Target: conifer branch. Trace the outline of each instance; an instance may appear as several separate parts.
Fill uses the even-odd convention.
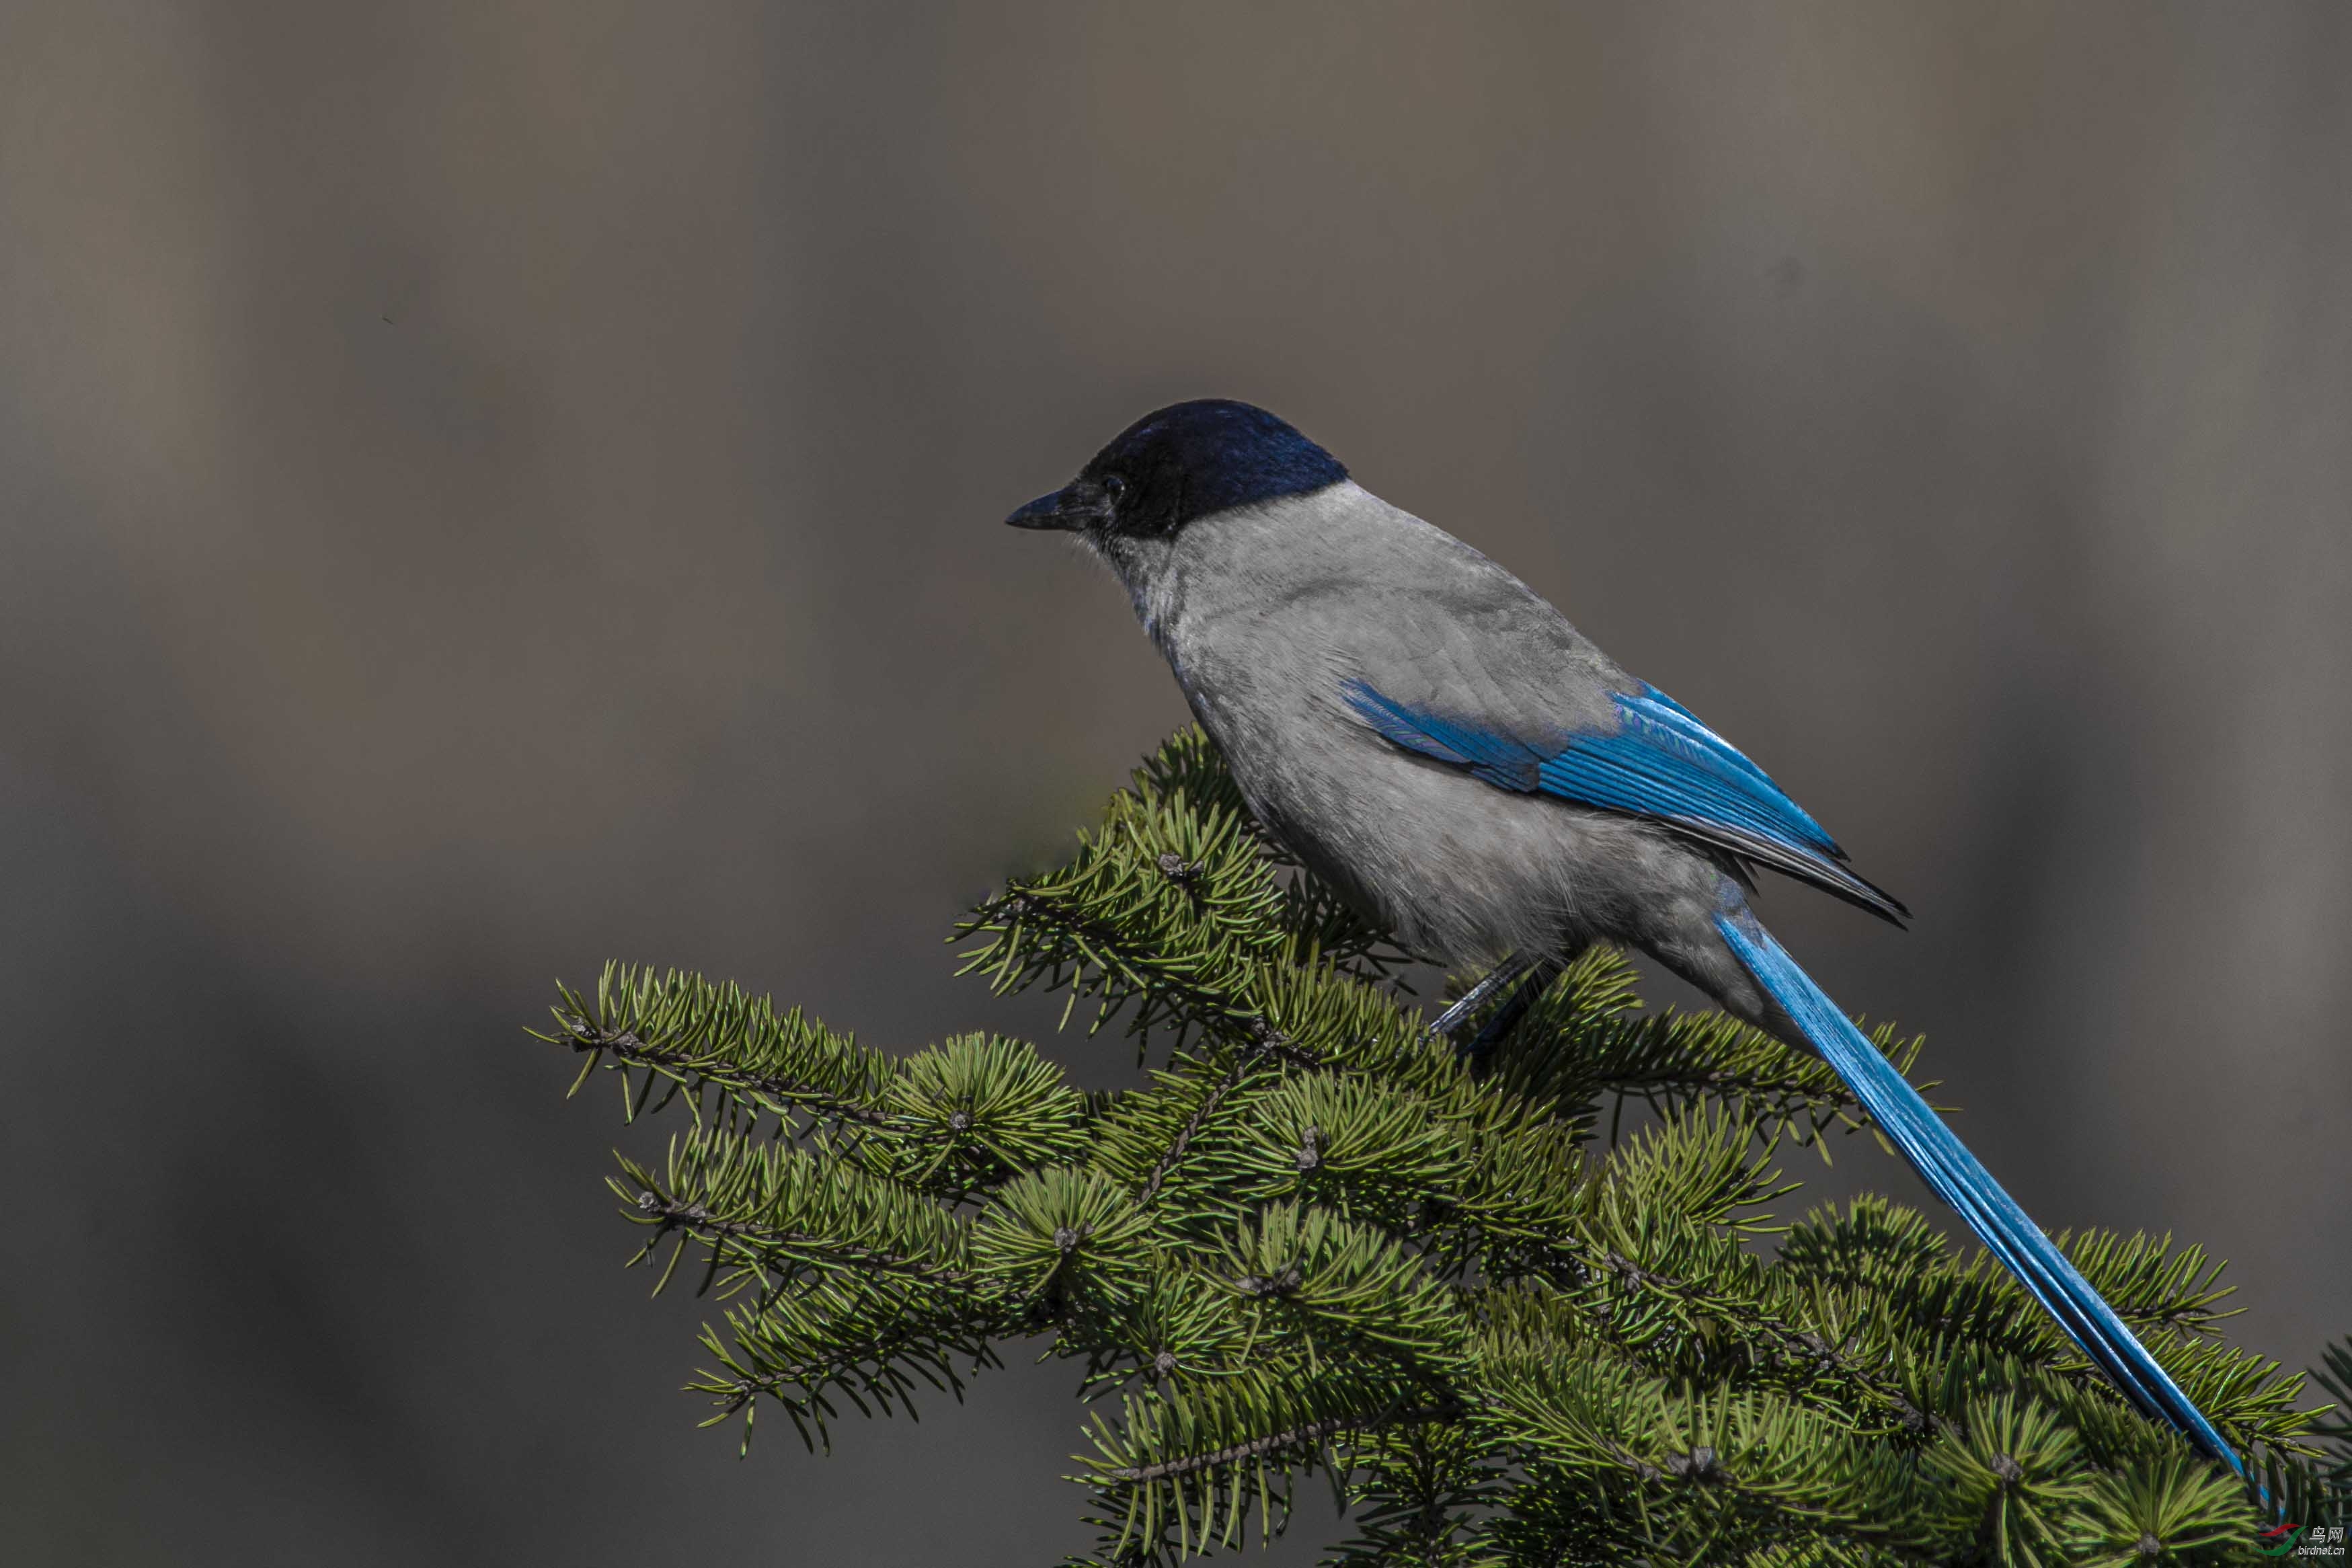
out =
[[[1315,1447],[1340,1435],[1379,1430],[1400,1425],[1459,1419],[1464,1412],[1458,1403],[1407,1407],[1369,1416],[1334,1416],[1276,1432],[1213,1451],[1159,1461],[1146,1466],[1114,1468],[1102,1472],[1108,1479],[1132,1484],[1145,1484],[1192,1475],[1209,1468],[1265,1457],[1276,1452]]]
[[[1320,1469],[1352,1506],[1360,1531],[1334,1563],[1503,1568],[1620,1563],[1854,1564],[2253,1563],[2259,1519],[2352,1523],[2352,1421],[2305,1406],[2301,1379],[2225,1342],[2230,1289],[2203,1249],[2143,1235],[2061,1234],[2058,1242],[2263,1479],[2258,1497],[2139,1415],[2009,1276],[1979,1253],[1962,1259],[1922,1215],[1871,1195],[1784,1221],[1772,1214],[1797,1189],[1775,1156],[1870,1124],[1826,1066],[1722,1015],[1642,1011],[1624,957],[1599,949],[1570,961],[1475,1080],[1393,979],[1407,957],[1264,834],[1204,736],[1188,730],[1147,761],[1062,868],[1011,884],[957,927],[963,967],[1002,992],[1055,989],[1124,1027],[1151,1067],[1139,1089],[1081,1091],[1026,1042],[975,1034],[897,1056],[698,975],[610,967],[590,997],[562,989],[546,1040],[620,1078],[630,1121],[682,1100],[691,1125],[656,1163],[623,1157],[611,1186],[667,1279],[692,1246],[723,1309],[693,1387],[749,1435],[761,1409],[779,1409],[814,1448],[839,1414],[898,1415],[927,1389],[957,1397],[1008,1340],[1032,1335],[1083,1368],[1101,1563],[1167,1563],[1236,1544],[1248,1514],[1279,1533],[1298,1478]],[[2352,1405],[2352,1342],[2330,1351],[2319,1386]],[[1870,1037],[1910,1078],[1922,1047],[1883,1025]],[[1625,1136],[1627,1105],[1648,1110],[1651,1125]]]
[[[755,1251],[797,1248],[821,1249],[839,1262],[856,1267],[888,1269],[941,1285],[972,1285],[971,1275],[945,1268],[932,1260],[846,1243],[814,1231],[787,1231],[718,1215],[700,1204],[664,1200],[649,1190],[639,1193],[633,1205],[637,1214],[656,1224],[658,1235],[680,1227],[700,1240],[742,1243]]]

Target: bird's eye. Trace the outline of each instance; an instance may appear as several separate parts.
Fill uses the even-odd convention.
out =
[[[1127,489],[1127,483],[1122,477],[1115,474],[1105,477],[1102,482],[1102,488],[1105,494],[1115,501],[1123,495]]]

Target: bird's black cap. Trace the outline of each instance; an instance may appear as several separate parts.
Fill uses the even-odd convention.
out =
[[[1171,532],[1199,517],[1321,489],[1348,479],[1348,471],[1331,455],[1284,420],[1255,405],[1233,400],[1203,399],[1171,405],[1139,419],[1098,452],[1069,487],[1025,505],[1006,520],[1014,526],[1154,534]]]

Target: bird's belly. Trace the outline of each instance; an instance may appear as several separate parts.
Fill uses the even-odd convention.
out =
[[[1455,963],[1491,960],[1509,952],[1571,952],[1594,940],[1642,942],[1640,890],[1664,880],[1713,884],[1712,868],[1681,864],[1694,858],[1682,846],[1646,824],[1540,796],[1501,790],[1450,765],[1401,752],[1368,732],[1342,735],[1323,746],[1244,747],[1235,775],[1263,821],[1307,867],[1412,950]]]

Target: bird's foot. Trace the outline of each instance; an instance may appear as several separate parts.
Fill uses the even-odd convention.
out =
[[[1429,1032],[1433,1037],[1453,1037],[1483,1005],[1527,973],[1535,962],[1516,953],[1506,956],[1494,969],[1472,985],[1430,1026]]]
[[[1432,1026],[1432,1033],[1457,1039],[1457,1054],[1469,1064],[1474,1076],[1481,1076],[1493,1051],[1504,1041],[1560,972],[1561,966],[1556,959],[1529,959],[1514,953],[1472,987]],[[1506,1000],[1465,1042],[1456,1034],[1486,1002],[1507,987],[1513,987]]]

